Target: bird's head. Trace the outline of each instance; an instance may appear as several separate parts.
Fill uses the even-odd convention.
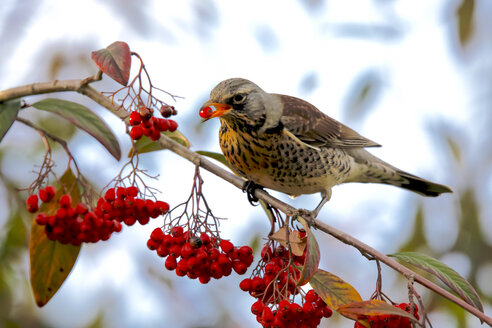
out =
[[[268,93],[252,82],[248,80],[240,78],[231,78],[221,82],[210,92],[210,99],[202,105],[200,112],[205,121],[212,118],[218,117],[222,120],[251,128],[256,128],[262,131],[278,125],[282,114],[282,106],[277,96]]]

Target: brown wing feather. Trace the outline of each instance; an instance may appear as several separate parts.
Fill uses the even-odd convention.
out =
[[[350,148],[373,147],[379,147],[380,145],[360,135],[350,128],[326,115],[311,104],[299,98],[283,95],[277,95],[283,104],[284,108],[283,114],[281,120],[285,128],[302,141],[310,145],[318,147],[320,146]]]

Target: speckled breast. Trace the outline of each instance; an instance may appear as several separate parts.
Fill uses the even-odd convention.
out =
[[[244,177],[265,187],[283,192],[295,196],[303,194],[309,194],[328,190],[333,186],[340,183],[349,175],[350,167],[347,156],[342,150],[329,148],[316,149],[290,137],[281,131],[274,133],[264,133],[260,135],[254,131],[243,131],[231,128],[228,124],[222,123],[219,135],[220,144],[223,154],[232,166]]]

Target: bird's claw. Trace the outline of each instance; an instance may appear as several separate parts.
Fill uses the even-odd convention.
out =
[[[298,209],[294,211],[292,216],[293,218],[300,217],[304,218],[304,219],[310,223],[317,217],[317,213],[315,211],[311,211],[306,209]]]
[[[263,190],[263,188],[261,185],[257,184],[252,181],[248,180],[244,184],[242,188],[243,192],[246,192],[249,203],[254,206],[258,206],[259,200],[254,194],[256,189],[260,189]]]

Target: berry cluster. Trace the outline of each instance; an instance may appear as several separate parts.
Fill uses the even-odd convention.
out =
[[[94,212],[97,216],[105,219],[106,220],[114,220],[118,222],[122,222],[129,226],[133,225],[137,221],[143,225],[147,224],[151,218],[156,218],[169,210],[169,206],[168,203],[161,201],[153,201],[149,199],[146,200],[137,198],[138,192],[138,187],[133,186],[126,188],[122,187],[118,188],[111,188],[107,190],[104,196],[98,199],[96,208]]]
[[[261,255],[264,266],[261,271],[263,271],[263,276],[258,275],[251,278],[244,279],[240,284],[240,288],[244,291],[249,292],[251,296],[261,300],[266,303],[275,303],[280,298],[300,293],[297,287],[297,281],[300,275],[300,271],[294,266],[301,266],[304,264],[305,254],[301,256],[293,256],[293,261],[294,265],[290,265],[290,257],[289,252],[285,247],[280,245],[273,250],[270,246],[266,246],[261,250]]]
[[[121,231],[122,227],[120,223],[99,217],[93,212],[89,211],[86,205],[79,203],[72,207],[72,197],[68,194],[63,194],[58,201],[58,207],[53,215],[49,215],[45,213],[40,213],[36,216],[35,220],[38,225],[45,226],[45,232],[48,238],[53,241],[58,241],[64,244],[68,244],[79,245],[83,242],[95,242],[109,239],[112,233]],[[56,191],[55,186],[49,186],[39,191],[39,198],[45,203],[49,203],[54,198]],[[26,202],[29,212],[35,212],[39,209],[37,195],[31,195]]]
[[[332,316],[332,311],[316,293],[315,291],[311,289],[306,294],[304,298],[304,303],[302,306],[298,304],[285,299],[278,303],[278,309],[273,310],[268,306],[264,304],[261,300],[256,301],[251,308],[251,312],[256,315],[256,319],[264,327],[278,328],[291,327],[317,327],[323,317],[328,318]]]
[[[144,135],[155,141],[159,139],[161,135],[161,132],[166,131],[174,132],[177,128],[177,123],[173,120],[165,118],[158,118],[153,116],[149,113],[144,115],[134,110],[130,115],[129,119],[129,123],[132,127],[130,131],[130,137],[134,140],[138,140]]]
[[[81,202],[72,207],[72,197],[68,194],[61,195],[58,201],[56,211],[51,215],[40,213],[35,218],[36,223],[45,227],[45,233],[50,240],[57,241],[66,244],[80,245],[82,242],[91,243],[109,239],[112,233],[122,231],[122,222],[130,226],[137,221],[142,224],[148,223],[151,217],[155,218],[170,209],[167,203],[160,201],[145,200],[137,198],[138,190],[135,186],[128,188],[108,189],[104,197],[99,198],[97,206],[93,211],[89,211],[86,205]],[[54,186],[49,186],[39,191],[39,198],[45,203],[51,202],[57,192]],[[39,210],[38,195],[30,195],[26,202],[28,210],[33,213]]]
[[[409,318],[399,316],[395,315],[381,315],[377,316],[373,316],[363,317],[359,319],[366,319],[369,323],[371,328],[411,328],[412,326]],[[406,303],[402,303],[400,304],[395,304],[394,306],[403,310],[411,314],[411,308],[410,304]],[[416,319],[419,319],[418,308],[416,304],[414,304],[414,309],[413,314]],[[353,328],[363,328],[364,326],[358,322],[356,322]]]
[[[150,250],[155,250],[159,256],[166,257],[165,266],[170,271],[176,270],[177,276],[187,276],[192,279],[198,278],[201,283],[205,284],[209,282],[211,278],[218,279],[231,274],[232,270],[239,274],[244,274],[253,261],[253,254],[252,249],[248,246],[236,247],[229,241],[221,239],[220,244],[215,237],[211,237],[205,233],[201,233],[200,238],[189,231],[185,231],[179,226],[172,227],[169,234],[166,234],[159,228],[154,229],[150,236],[147,245]]]

